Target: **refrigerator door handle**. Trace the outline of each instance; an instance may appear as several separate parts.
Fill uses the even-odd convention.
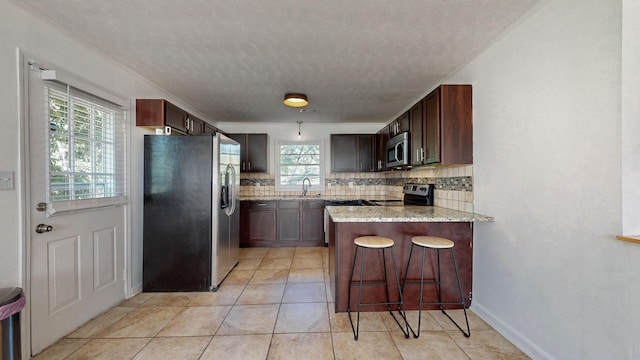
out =
[[[224,212],[229,216],[235,212],[236,206],[236,195],[235,191],[236,177],[236,173],[235,168],[231,165],[227,165],[225,178],[227,181],[226,187],[227,191],[226,190],[227,200],[227,207]],[[229,182],[229,174],[232,176]],[[230,201],[230,209],[228,206]]]
[[[228,208],[229,204],[228,203],[228,188],[226,185],[222,185],[221,188],[221,208],[224,209]]]

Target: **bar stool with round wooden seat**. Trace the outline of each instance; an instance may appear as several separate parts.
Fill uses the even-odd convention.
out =
[[[461,285],[459,272],[455,256],[454,247],[454,242],[448,239],[431,236],[412,236],[412,243],[401,289],[404,291],[405,284],[420,284],[419,308],[417,333],[411,328],[414,338],[418,338],[420,334],[421,312],[423,305],[439,305],[440,310],[447,316],[466,337],[470,337],[470,331],[466,308]],[[460,298],[460,302],[442,302],[441,281],[440,256],[440,250],[450,249],[452,256]],[[413,252],[415,246],[422,248],[422,261],[420,270],[421,274],[420,281],[407,281],[407,275]],[[436,251],[436,257],[437,261],[435,278],[431,281],[424,282],[425,262],[426,249],[431,249]],[[461,305],[463,309],[465,318],[467,331],[465,332],[445,310],[443,305]],[[435,284],[438,298],[438,302],[423,302],[423,290],[425,284]]]
[[[355,340],[358,341],[359,330],[360,310],[362,306],[387,305],[388,310],[404,334],[406,338],[409,338],[409,326],[404,309],[404,304],[395,259],[393,252],[394,240],[385,237],[375,236],[362,236],[354,239],[354,244],[356,245],[350,278],[349,289],[347,299],[347,311],[353,332]],[[363,282],[363,278],[365,270],[365,254],[366,250],[382,250],[382,254],[384,282]],[[362,290],[363,286],[385,286],[386,302],[362,303]],[[389,291],[386,262],[385,249],[389,249],[391,257],[396,284],[398,288],[399,301],[391,301],[389,295]],[[358,285],[358,296],[357,319],[355,328],[351,316],[351,290],[355,283]],[[359,281],[354,281],[353,278],[359,248],[362,251]],[[393,313],[391,305],[397,305],[398,311],[404,322],[405,329]]]

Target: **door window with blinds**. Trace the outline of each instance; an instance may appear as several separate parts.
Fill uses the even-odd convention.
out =
[[[47,185],[48,189],[48,200],[55,212],[77,210],[120,204],[126,202],[125,160],[127,131],[126,120],[126,110],[120,106],[70,86],[52,82],[46,85],[46,97],[49,137],[48,142],[49,160]]]

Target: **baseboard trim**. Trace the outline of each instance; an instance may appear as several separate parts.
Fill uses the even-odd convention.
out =
[[[555,358],[525,336],[507,324],[481,304],[475,298],[470,309],[479,317],[491,326],[498,332],[522,351],[528,356],[534,359],[555,360]]]
[[[135,286],[131,288],[131,292],[129,298],[134,296],[142,292],[142,283],[140,283]]]

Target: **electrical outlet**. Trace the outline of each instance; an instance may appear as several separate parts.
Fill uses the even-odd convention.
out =
[[[348,184],[349,188],[353,188],[354,186],[353,182],[352,181],[348,182]]]
[[[258,181],[255,185],[256,187],[260,187],[261,185]]]
[[[331,189],[331,183],[327,183],[326,185],[327,189]]]

